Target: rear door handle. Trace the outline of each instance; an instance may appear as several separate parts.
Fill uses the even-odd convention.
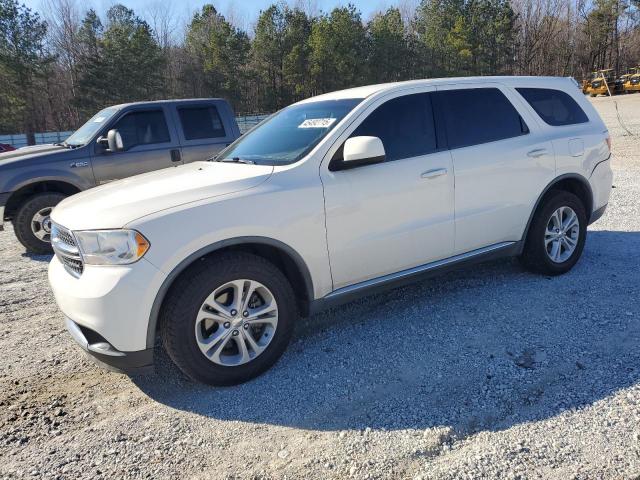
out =
[[[531,151],[530,150],[526,155],[532,158],[538,158],[547,155],[548,153],[547,149],[541,148],[539,149],[535,149]]]
[[[180,150],[176,149],[172,149],[170,152],[172,162],[179,162],[181,161],[181,157]]]
[[[421,174],[421,178],[426,179],[432,179],[447,174],[447,169],[445,168],[440,168],[436,169],[433,169],[426,171]]]

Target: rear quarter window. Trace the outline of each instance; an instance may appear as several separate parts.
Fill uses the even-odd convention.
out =
[[[553,126],[562,126],[586,123],[590,120],[585,113],[575,100],[568,94],[560,90],[539,88],[516,88],[517,92],[521,94],[546,124]]]

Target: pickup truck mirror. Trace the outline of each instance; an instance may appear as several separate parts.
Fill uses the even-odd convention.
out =
[[[341,169],[348,169],[360,166],[384,162],[386,158],[384,146],[380,138],[371,136],[360,136],[347,139],[343,148],[343,162],[341,162]]]
[[[107,135],[108,150],[112,152],[118,152],[124,150],[124,144],[121,135],[117,129],[110,129]]]
[[[117,129],[113,129],[108,132],[106,137],[104,136],[99,136],[96,141],[96,143],[104,147],[106,152],[116,152],[124,150],[124,144],[122,138],[120,134]]]

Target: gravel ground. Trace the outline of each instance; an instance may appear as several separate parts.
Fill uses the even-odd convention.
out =
[[[10,230],[0,235],[0,478],[347,478],[629,478],[640,478],[640,95],[593,99],[613,135],[615,184],[607,214],[591,227],[583,257],[571,273],[554,279],[525,273],[514,260],[488,263],[334,309],[302,322],[287,353],[272,370],[252,382],[233,388],[208,388],[188,381],[160,353],[155,374],[133,378],[99,369],[76,347],[64,328],[46,280],[47,257],[26,256]],[[622,120],[633,135],[627,134],[617,119],[613,101],[617,102]]]

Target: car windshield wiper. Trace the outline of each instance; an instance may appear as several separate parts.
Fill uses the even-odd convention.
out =
[[[234,157],[230,158],[214,159],[213,161],[219,162],[234,163],[251,164],[255,164],[255,162],[250,160],[244,159],[242,159],[238,157]]]
[[[66,141],[59,143],[54,143],[55,146],[61,146],[68,149],[73,149],[77,148],[82,145],[74,145],[66,143]]]

